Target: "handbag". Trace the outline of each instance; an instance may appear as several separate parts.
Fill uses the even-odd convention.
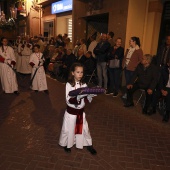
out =
[[[109,68],[119,68],[120,66],[120,60],[118,59],[112,59],[111,61],[110,59]]]

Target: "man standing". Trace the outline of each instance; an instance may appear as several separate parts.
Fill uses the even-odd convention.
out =
[[[112,48],[115,44],[115,43],[113,39],[114,35],[114,31],[113,33],[112,31],[108,33],[107,36],[108,41],[110,44]]]
[[[167,35],[166,37],[166,41],[164,45],[159,48],[157,56],[157,61],[156,61],[158,66],[162,66],[160,67],[165,66],[167,65],[165,64],[169,61],[170,57],[170,35]]]
[[[110,49],[110,44],[107,40],[107,34],[105,33],[104,32],[101,36],[101,40],[94,49],[94,51],[93,51],[96,56],[97,62],[97,73],[99,82],[98,83],[99,86],[102,87],[103,77],[104,79],[104,88],[107,89],[108,78],[107,75],[107,59],[108,53]]]

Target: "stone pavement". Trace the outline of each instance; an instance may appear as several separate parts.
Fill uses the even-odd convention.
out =
[[[124,108],[120,97],[114,98],[112,96],[100,95],[94,98],[93,102],[85,107],[87,118],[93,141],[93,144],[98,153],[96,156],[91,155],[85,148],[83,150],[79,150],[73,147],[70,154],[65,153],[62,147],[58,146],[58,141],[62,124],[62,120],[65,108],[66,108],[65,99],[65,85],[52,79],[48,78],[48,84],[50,93],[49,96],[42,92],[36,93],[31,91],[28,87],[28,77],[20,81],[20,95],[16,96],[13,94],[5,94],[0,91],[0,170],[54,170],[52,169],[61,170],[146,170],[170,170],[170,123],[165,124],[161,122],[162,118],[158,113],[156,115],[146,116],[141,114],[141,108],[140,104],[132,108]]]

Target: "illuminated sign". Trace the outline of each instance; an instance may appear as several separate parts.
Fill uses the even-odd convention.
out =
[[[72,3],[73,0],[64,0],[60,1],[57,2],[53,3],[52,2],[51,13],[54,14],[68,11],[70,11],[72,10],[72,5],[73,1]]]

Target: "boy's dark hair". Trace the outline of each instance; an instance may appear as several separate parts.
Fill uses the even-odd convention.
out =
[[[77,66],[78,67],[82,67],[84,72],[84,66],[80,63],[75,63],[73,64],[72,65],[70,69],[68,81],[71,85],[73,88],[75,85],[75,80],[73,74],[72,76],[72,72],[74,72]],[[80,84],[84,84],[83,77],[80,81]]]
[[[112,31],[107,34],[110,35],[111,38],[115,37],[114,36],[114,31],[113,33]]]
[[[38,47],[36,48],[40,49],[40,45],[39,44],[35,44],[33,47],[33,48]]]

